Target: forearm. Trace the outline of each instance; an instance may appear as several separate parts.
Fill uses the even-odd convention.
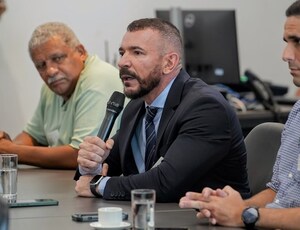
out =
[[[56,147],[29,146],[13,144],[8,152],[14,153],[18,155],[18,159],[20,164],[26,164],[45,168],[68,169],[76,169],[77,165],[78,150],[74,149],[68,145]]]
[[[249,199],[245,200],[245,204],[248,206],[254,206],[261,207],[265,207],[266,205],[274,200],[276,194],[273,190],[268,188],[257,194]]]
[[[13,142],[9,141],[9,139],[4,140],[0,140],[0,151],[8,153],[14,153],[18,155],[18,160],[20,164],[26,164],[45,168],[68,169],[75,169],[77,166],[77,162],[78,150],[71,147],[72,146],[67,145],[55,147],[42,146],[31,136],[27,132],[22,132],[14,138]]]
[[[24,132],[22,132],[15,137],[13,141],[15,144],[22,145],[33,146],[37,146],[39,145],[37,141],[31,136],[27,133],[23,131]]]
[[[274,229],[300,229],[300,208],[294,208],[278,209],[260,208],[259,210],[260,216],[259,220],[256,225],[256,226],[260,227],[264,227]]]

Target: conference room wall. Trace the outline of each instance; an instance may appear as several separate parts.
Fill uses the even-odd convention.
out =
[[[265,80],[290,87],[290,95],[294,94],[296,89],[293,85],[286,64],[282,62],[281,56],[284,45],[282,40],[283,24],[285,19],[284,11],[294,0],[282,0],[278,1],[270,0],[176,0],[153,1],[149,0],[111,0],[107,1],[95,0],[53,0],[49,1],[33,0],[22,1],[18,0],[6,0],[8,8],[0,20],[0,77],[1,81],[0,88],[0,130],[7,130],[13,137],[19,133],[26,122],[32,115],[38,102],[39,95],[42,82],[30,59],[27,49],[27,44],[32,32],[37,25],[49,21],[63,21],[72,27],[79,38],[86,47],[90,54],[97,54],[103,59],[115,64],[118,59],[118,51],[119,45],[128,23],[135,19],[155,16],[155,9],[169,9],[174,6],[183,9],[235,9],[236,11],[240,66],[241,73],[248,67]],[[107,46],[109,51],[104,51]]]

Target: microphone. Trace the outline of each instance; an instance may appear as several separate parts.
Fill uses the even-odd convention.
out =
[[[109,136],[115,121],[118,116],[122,110],[124,105],[125,98],[124,94],[117,91],[114,91],[112,95],[107,103],[106,114],[99,129],[97,136],[103,140],[103,142],[107,140]],[[73,179],[77,181],[81,175],[78,168],[77,169]]]
[[[125,95],[124,94],[117,91],[114,91],[112,95],[107,103],[106,114],[99,129],[97,136],[103,140],[104,141],[106,141],[108,138],[113,127],[115,121],[118,116],[122,110],[124,105],[125,97]]]

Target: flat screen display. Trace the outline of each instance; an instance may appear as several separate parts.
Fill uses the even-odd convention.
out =
[[[240,77],[239,62],[237,38],[235,12],[234,10],[181,10],[183,39],[184,41],[185,67],[188,73],[193,77],[200,78],[209,84],[216,84],[221,83],[229,85],[233,84],[234,85],[240,83]],[[171,21],[170,20],[170,11],[166,10],[156,10],[156,17]]]

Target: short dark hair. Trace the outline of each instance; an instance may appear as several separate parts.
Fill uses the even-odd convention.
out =
[[[293,16],[300,16],[300,1],[298,0],[296,1],[291,5],[287,8],[286,12],[286,16],[288,17]]]
[[[141,30],[150,29],[154,30],[159,32],[166,41],[174,46],[178,51],[180,55],[181,56],[182,56],[183,48],[183,44],[179,29],[178,31],[178,28],[168,21],[158,18],[144,18],[142,19],[136,20],[132,22],[128,25],[127,30],[129,32],[133,32]]]

